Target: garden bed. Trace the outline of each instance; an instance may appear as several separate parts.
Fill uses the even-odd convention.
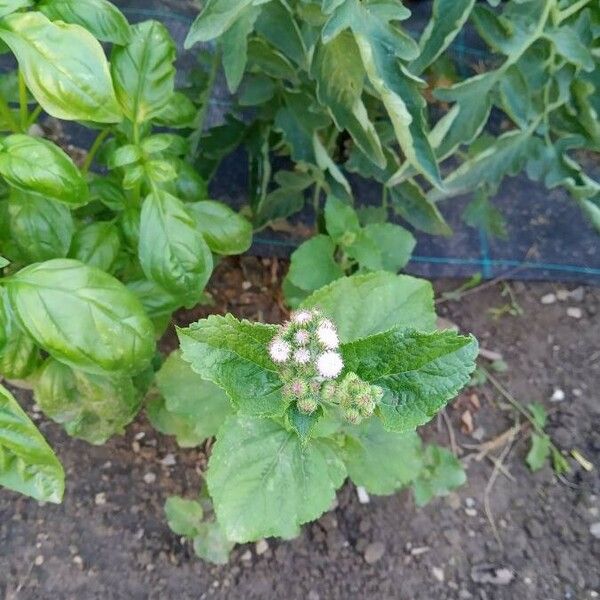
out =
[[[557,285],[519,282],[511,286],[513,301],[524,313],[493,319],[487,309],[508,306],[502,285],[493,285],[437,306],[441,315],[476,335],[485,349],[500,353],[509,368],[497,378],[523,403],[542,401],[550,413],[548,431],[561,449],[575,449],[595,465],[590,473],[572,459],[570,473],[558,480],[549,465],[532,475],[523,461],[528,449],[527,428],[518,432],[491,487],[494,464],[489,458],[475,458],[489,440],[497,440],[488,456],[499,457],[509,447],[497,438],[515,425],[515,413],[491,385],[468,389],[446,410],[451,427],[441,418],[423,429],[424,435],[448,446],[451,430],[467,464],[468,483],[452,495],[417,511],[408,492],[359,504],[355,487],[346,484],[338,496],[338,507],[304,528],[301,537],[288,542],[270,540],[235,548],[228,566],[214,567],[203,562],[167,528],[162,508],[167,495],[195,496],[209,449],[179,450],[173,439],[157,434],[141,415],[123,436],[97,448],[66,436],[60,427],[40,417],[36,421],[67,469],[68,485],[64,505],[46,507],[4,490],[0,494],[0,596],[8,599],[181,598],[265,599],[408,598],[413,600],[448,599],[588,599],[600,594],[600,540],[591,535],[590,526],[600,521],[600,409],[597,393],[600,371],[599,333],[600,289],[582,288],[565,300],[542,305],[540,298],[557,290]],[[215,306],[180,313],[177,320],[184,325],[214,311],[275,323],[285,316],[278,287],[287,266],[276,259],[245,258],[223,262],[208,285]],[[163,342],[164,351],[175,348],[175,337],[168,333]],[[549,401],[557,388],[565,392],[561,402]],[[454,288],[457,282],[438,282],[438,291]],[[490,515],[502,544],[501,548],[490,524]],[[464,412],[468,411],[473,421],[471,430]]]

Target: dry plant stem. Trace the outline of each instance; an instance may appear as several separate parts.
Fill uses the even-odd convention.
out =
[[[450,418],[447,413],[445,409],[439,414],[441,414],[447,429],[450,443],[452,452],[455,457],[459,457],[459,448],[457,444],[454,429]]]

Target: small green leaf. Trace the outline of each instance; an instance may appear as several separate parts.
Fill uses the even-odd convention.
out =
[[[137,124],[147,121],[161,114],[167,107],[174,91],[175,69],[173,65],[176,57],[175,45],[166,27],[157,21],[146,21],[133,26],[131,38],[126,46],[118,46],[113,49],[111,60],[111,71],[118,101],[128,119]]]
[[[384,270],[391,271],[395,273],[407,265],[410,259],[416,243],[414,236],[408,231],[401,226],[390,223],[382,223],[380,224],[368,224],[363,230],[365,234],[376,244],[379,254],[380,268]]]
[[[436,321],[431,284],[427,281],[406,275],[397,276],[387,272],[368,273],[340,279],[314,293],[300,305],[304,308],[319,308],[336,323],[341,342],[349,342],[387,331],[393,328],[416,328],[422,330],[434,330]]]
[[[231,255],[242,254],[248,250],[252,242],[252,225],[248,220],[223,203],[208,201],[196,202],[186,205],[196,219],[196,225],[209,247],[214,253],[222,255]]]
[[[333,196],[329,196],[325,205],[325,221],[328,234],[336,244],[349,245],[355,240],[361,229],[358,217],[354,208],[347,203]]]
[[[205,42],[220,36],[233,26],[245,9],[252,4],[256,0],[208,0],[203,6],[202,10],[192,25],[185,42],[185,48],[188,49],[198,42]]]
[[[291,283],[299,288],[310,291],[318,289],[345,275],[334,259],[335,245],[329,236],[318,235],[305,242],[292,254],[288,276]]]
[[[542,404],[538,403],[532,403],[527,405],[527,409],[528,409],[535,423],[540,429],[544,429],[546,424],[548,415],[546,409]]]
[[[0,18],[4,17],[23,8],[26,8],[32,6],[34,0],[0,0]]]
[[[221,565],[227,564],[229,560],[229,555],[236,543],[228,540],[224,533],[222,528],[217,521],[202,523],[199,529],[199,532],[193,540],[193,548],[197,556],[210,563]]]
[[[117,228],[113,223],[99,221],[85,226],[79,229],[73,238],[70,254],[71,257],[91,266],[98,268],[104,271],[111,272],[119,254],[121,245]]]
[[[463,218],[466,224],[470,226],[483,231],[490,237],[497,237],[501,239],[506,239],[508,235],[506,226],[506,222],[502,214],[490,201],[487,193],[481,189],[475,192],[473,199],[466,207],[463,214]]]
[[[176,534],[191,538],[198,535],[202,522],[203,516],[203,511],[202,506],[198,502],[171,495],[166,501],[164,509],[169,527]]]
[[[448,495],[450,491],[466,483],[466,474],[460,462],[451,452],[444,448],[435,445],[431,445],[426,448],[424,456],[424,467],[418,477],[413,484],[413,490],[416,506],[423,506],[435,497]]]
[[[80,26],[59,22],[53,23],[40,12],[28,12],[9,15],[0,22],[0,38],[11,48],[17,59],[28,88],[38,102],[47,113],[59,119],[91,121],[99,123],[116,123],[122,121],[122,114],[116,99],[106,59],[100,44],[89,32]]]
[[[25,192],[38,194],[46,199],[63,203],[76,208],[87,203],[89,194],[87,183],[70,157],[56,145],[43,139],[21,134],[14,134],[3,139],[0,143],[0,173],[10,185]]]
[[[315,428],[323,415],[323,409],[320,405],[312,414],[303,413],[298,410],[297,406],[294,402],[287,410],[286,413],[287,421],[291,427],[303,442],[306,442],[311,436]]]
[[[355,485],[362,486],[371,494],[386,495],[391,494],[405,486],[416,478],[423,465],[421,441],[418,435],[414,432],[399,433],[386,431],[379,420],[371,419],[360,426],[346,428],[347,441],[344,450],[344,458],[349,476]]]
[[[282,415],[287,405],[281,394],[282,383],[276,367],[268,356],[268,346],[277,331],[275,326],[236,320],[232,315],[210,317],[178,331],[183,357],[201,377],[213,382],[225,390],[236,408],[244,414],[257,415]]]
[[[64,470],[55,455],[35,426],[10,393],[0,385],[0,485],[32,497],[39,501],[61,503],[64,491]]]
[[[133,420],[141,405],[141,395],[136,389],[130,377],[116,374],[96,374],[83,372],[50,358],[42,366],[36,374],[34,389],[35,400],[45,414],[57,423],[63,424],[68,434],[96,445],[104,444],[110,437],[123,433],[125,427]]]
[[[533,472],[541,469],[549,458],[551,449],[551,442],[549,436],[545,435],[540,435],[536,433],[531,433],[531,447],[526,457],[526,461],[529,467]]]
[[[25,331],[51,356],[75,367],[98,373],[109,371],[135,372],[144,368],[154,354],[154,329],[137,298],[121,283],[108,274],[74,260],[64,259],[56,259],[27,266],[4,282],[19,326]]]
[[[346,477],[345,465],[330,445],[317,439],[304,447],[296,434],[286,430],[273,420],[243,417],[230,417],[221,430],[209,461],[207,481],[217,517],[228,539],[241,543],[271,536],[290,538],[298,535],[300,525],[316,518],[329,508],[337,490]]]
[[[131,34],[129,23],[117,7],[107,0],[43,0],[37,4],[37,8],[53,21],[59,20],[69,23],[81,25],[93,34],[95,38],[105,42],[110,42],[123,45],[128,42]]]
[[[192,101],[184,93],[175,91],[169,98],[167,103],[155,117],[154,120],[157,124],[176,129],[191,128],[194,126],[198,112],[196,107]]]
[[[452,331],[425,333],[397,328],[342,345],[342,352],[346,372],[354,372],[365,381],[383,387],[385,394],[376,410],[387,430],[400,432],[408,431],[427,422],[469,382],[478,352],[478,345],[474,337],[461,336]]]

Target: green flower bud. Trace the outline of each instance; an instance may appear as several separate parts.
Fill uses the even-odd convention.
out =
[[[296,378],[289,383],[286,387],[289,395],[298,398],[302,398],[307,394],[308,390],[308,385],[304,380]]]
[[[335,401],[336,397],[338,393],[338,387],[336,383],[332,381],[324,383],[321,389],[321,396],[324,401],[331,402]]]
[[[299,411],[305,414],[312,414],[318,407],[318,403],[311,395],[306,397],[302,398],[297,401],[297,407]]]
[[[347,421],[355,425],[360,423],[362,419],[359,411],[353,408],[350,408],[344,411],[344,416]]]

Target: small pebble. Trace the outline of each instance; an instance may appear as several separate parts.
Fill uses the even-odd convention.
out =
[[[139,433],[135,434],[134,439],[138,441],[143,439],[145,436],[146,435],[145,432],[141,431],[143,432],[137,432]]]
[[[101,506],[106,504],[106,492],[102,492],[95,495],[95,503],[97,506]]]
[[[139,442],[137,441],[133,441],[131,445],[134,453],[139,453],[141,447]]]
[[[246,550],[241,556],[240,559],[245,562],[249,562],[252,558],[252,553],[250,550]]]
[[[269,548],[269,544],[268,543],[265,539],[260,539],[262,540],[257,541],[255,546],[255,550],[257,554],[257,555],[261,555],[265,553]]]
[[[576,319],[581,319],[583,315],[582,311],[580,308],[576,307],[568,307],[566,312],[569,317]]]
[[[594,538],[600,539],[600,522],[595,522],[597,523],[593,523],[590,527],[590,532]]]
[[[366,504],[370,503],[370,497],[368,493],[365,488],[361,486],[357,486],[356,490],[357,492],[358,499],[360,504]]]
[[[445,579],[444,569],[437,567],[432,567],[432,573],[435,579],[441,583],[443,583]]]
[[[373,564],[381,559],[385,552],[385,547],[383,543],[379,542],[375,542],[369,544],[366,548],[364,553],[364,557],[365,561],[369,564]]]
[[[151,484],[155,483],[156,479],[156,476],[153,472],[149,472],[144,475],[143,479],[145,483],[150,485]]]
[[[465,514],[470,517],[475,517],[477,514],[477,510],[473,508],[466,508],[465,510]]]
[[[556,294],[556,298],[557,297],[559,301],[563,302],[569,299],[570,294],[568,290],[563,289],[559,289]]]
[[[468,497],[465,499],[465,503],[467,507],[471,508],[475,506],[475,501],[472,497]]]
[[[540,299],[541,304],[548,305],[555,303],[557,299],[555,294],[551,293],[549,293],[545,295]]]
[[[550,399],[552,403],[553,402],[560,402],[564,400],[565,398],[565,393],[562,389],[558,388],[554,389],[553,393]]]
[[[41,555],[37,555],[33,563],[37,566],[41,566],[44,562],[44,557]]]
[[[160,461],[162,465],[167,466],[174,466],[176,463],[176,459],[174,454],[170,453],[169,453]]]
[[[76,564],[81,570],[83,567],[83,560],[81,556],[77,555],[72,558],[74,564]]]
[[[585,291],[583,287],[578,287],[571,291],[569,295],[571,299],[577,302],[580,302],[584,300],[584,297]]]
[[[248,281],[243,281],[242,284],[242,289],[245,291],[249,290],[252,286],[252,283]]]

